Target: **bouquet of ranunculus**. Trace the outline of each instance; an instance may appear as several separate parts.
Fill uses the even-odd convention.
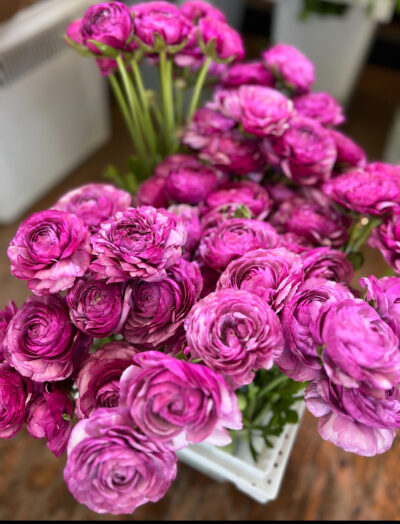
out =
[[[353,268],[362,264],[361,246],[369,237],[396,273],[400,272],[400,167],[368,162],[362,149],[334,127],[344,122],[343,110],[328,94],[310,92],[314,77],[313,65],[297,50],[281,43],[264,52],[260,62],[233,62],[244,57],[241,37],[226,24],[223,13],[203,2],[192,0],[179,9],[167,2],[149,2],[128,8],[118,2],[95,5],[68,29],[68,41],[82,52],[95,57],[103,74],[109,77],[135,142],[137,157],[127,178],[117,177],[124,189],[107,184],[89,184],[66,193],[51,209],[35,213],[21,224],[8,250],[13,275],[26,281],[33,294],[19,309],[12,301],[0,315],[0,437],[12,438],[24,424],[34,438],[46,438],[49,449],[58,457],[67,450],[65,482],[76,499],[98,513],[132,513],[138,505],[161,499],[176,476],[177,450],[201,442],[226,447],[239,438],[246,438],[255,457],[254,438],[261,436],[268,447],[287,423],[297,422],[296,402],[304,397],[308,410],[319,419],[320,436],[351,452],[369,456],[389,450],[400,425],[400,311],[400,277],[362,278],[360,290],[352,289]],[[160,67],[162,116],[159,122],[157,99],[144,88],[138,68],[142,59]],[[195,71],[200,68],[186,119],[181,116],[178,100]],[[211,101],[196,109],[209,67],[218,83]],[[151,174],[137,189],[136,181]]]

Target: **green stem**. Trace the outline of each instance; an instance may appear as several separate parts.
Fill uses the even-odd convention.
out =
[[[133,121],[129,113],[129,109],[120,86],[117,78],[113,73],[108,77],[115,97],[119,106],[130,134],[135,147],[136,149],[136,140]]]
[[[166,150],[167,154],[172,150],[172,146],[174,139],[174,126],[173,105],[172,94],[171,71],[170,63],[167,59],[166,51],[165,50],[160,53],[159,67],[160,65],[160,82],[163,106],[163,110],[165,122],[165,127],[163,125]]]
[[[282,374],[283,375],[276,378],[267,384],[262,388],[258,394],[258,397],[261,398],[267,393],[271,391],[283,383],[288,381],[289,379],[287,376]]]
[[[381,223],[381,219],[377,217],[360,216],[358,220],[354,224],[352,228],[349,240],[345,249],[345,253],[348,254],[354,252],[358,252],[361,247],[368,239],[373,228],[377,226]]]
[[[205,81],[207,73],[212,61],[211,57],[207,57],[200,71],[195,85],[193,94],[189,110],[187,124],[191,123],[194,113],[198,105],[201,93],[201,91]]]
[[[155,131],[153,125],[153,123],[151,119],[148,101],[145,89],[139,67],[136,60],[132,60],[131,63],[133,75],[134,77],[143,111],[143,120],[146,132],[145,135],[148,141],[150,149],[155,156],[157,151]]]

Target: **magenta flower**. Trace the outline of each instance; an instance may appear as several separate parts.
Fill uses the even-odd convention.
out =
[[[372,275],[368,278],[362,278],[360,281],[361,286],[366,292],[366,299],[379,314],[382,319],[390,326],[396,335],[396,336],[400,338],[400,279],[396,277],[386,277],[379,279]]]
[[[52,387],[47,386],[42,393],[37,394],[30,405],[29,410],[29,415],[27,419],[27,429],[29,434],[35,438],[46,438],[48,448],[53,452],[56,457],[60,457],[66,450],[72,427],[71,421],[73,412],[73,405],[72,400],[68,392]]]
[[[64,299],[55,294],[43,297],[30,297],[13,317],[8,326],[6,336],[3,342],[6,359],[20,374],[37,382],[50,382],[63,380],[71,376],[76,365],[73,359],[80,358],[83,348],[89,349],[92,339],[80,333],[70,321],[68,308]]]
[[[191,256],[197,247],[201,238],[202,230],[199,217],[199,212],[198,207],[183,204],[169,206],[168,211],[180,218],[183,222],[187,233],[187,239],[184,248],[184,253],[183,258],[187,259],[191,259]]]
[[[254,62],[240,63],[234,64],[227,69],[222,75],[220,80],[223,87],[228,88],[236,88],[245,85],[257,85],[261,86],[274,87],[275,82],[273,74],[267,69],[262,62],[256,61]]]
[[[311,61],[306,57],[296,48],[287,44],[280,43],[274,46],[263,53],[262,57],[266,66],[275,76],[277,80],[285,82],[289,87],[298,92],[308,92],[314,81],[314,67]]]
[[[28,286],[36,295],[44,295],[68,289],[73,285],[76,278],[84,275],[90,263],[90,233],[80,218],[75,215],[61,211],[53,210],[48,210],[33,214],[20,225],[15,236],[11,242],[7,252],[11,262],[11,271],[13,275],[22,280],[27,280]]]
[[[108,57],[102,57],[104,58],[100,58],[96,59],[96,63],[102,77],[107,77],[116,72],[118,66],[117,61]]]
[[[117,49],[124,49],[132,32],[132,20],[128,8],[121,2],[108,2],[93,5],[87,10],[82,20],[81,27],[81,31],[83,43],[93,52],[97,54],[101,54],[97,47],[89,41],[92,39]]]
[[[74,427],[68,446],[68,460],[63,474],[69,490],[78,501],[97,513],[130,514],[139,506],[149,502],[156,502],[164,496],[176,474],[176,455],[159,442],[151,439],[133,426],[127,410],[116,408],[96,410],[89,419],[82,420]]]
[[[139,187],[134,199],[135,206],[151,206],[157,208],[164,208],[168,207],[168,199],[166,195],[166,178],[158,176],[152,176],[143,182]]]
[[[335,126],[343,123],[345,119],[342,108],[334,98],[327,93],[321,92],[316,93],[310,93],[299,96],[294,99],[294,106],[300,115],[317,120],[321,125],[328,126]]]
[[[136,355],[133,364],[121,376],[121,406],[128,408],[132,418],[139,428],[152,439],[164,442],[175,449],[181,449],[191,443],[207,442],[219,446],[225,446],[231,442],[231,438],[226,428],[235,429],[242,429],[241,417],[236,398],[232,390],[228,388],[220,375],[203,365],[189,363],[161,353],[156,350]]]
[[[399,340],[391,328],[382,320],[377,312],[366,302],[356,299],[347,299],[332,305],[321,321],[320,328],[321,337],[324,347],[322,354],[322,358],[326,372],[331,380],[336,384],[348,387],[385,390],[390,389],[400,381],[400,359]]]
[[[92,232],[97,230],[102,222],[112,217],[118,211],[124,211],[130,207],[132,198],[130,194],[125,191],[120,190],[109,184],[89,184],[77,188],[67,193],[57,201],[53,208],[79,216]]]
[[[336,177],[324,184],[323,189],[326,195],[336,202],[345,207],[363,214],[370,214],[378,216],[382,216],[396,208],[400,205],[400,167],[377,162],[369,164],[363,169],[355,169],[342,174]]]
[[[227,288],[246,290],[262,298],[275,312],[279,312],[286,303],[291,300],[297,289],[303,281],[303,269],[300,257],[283,248],[267,249],[262,249],[251,251],[230,263],[222,274],[217,285],[217,290]]]
[[[5,360],[3,345],[4,338],[5,338],[8,326],[11,320],[18,310],[14,302],[10,301],[8,305],[3,309],[5,310],[0,310],[0,363]]]
[[[197,23],[200,19],[205,17],[210,16],[222,22],[226,22],[226,18],[223,12],[218,9],[209,3],[204,1],[198,0],[188,0],[183,4],[181,8],[181,12],[190,19],[193,23]]]
[[[182,166],[189,168],[191,167],[196,168],[199,162],[197,156],[193,154],[176,154],[167,156],[161,163],[157,165],[154,172],[154,176],[166,179],[173,170]]]
[[[214,168],[206,166],[200,162],[197,162],[197,165],[178,165],[172,168],[166,181],[165,191],[167,196],[170,201],[174,201],[178,203],[197,204],[204,200],[209,193],[215,189],[218,184],[218,176]]]
[[[220,270],[224,270],[228,263],[251,250],[262,248],[266,249],[276,247],[278,240],[278,236],[274,228],[268,224],[259,220],[245,219],[229,219],[223,222],[215,229],[207,230],[200,243],[199,248],[199,253],[201,258],[207,266],[213,269]]]
[[[163,343],[172,337],[181,325],[194,304],[199,298],[202,288],[202,279],[200,271],[196,263],[188,262],[181,258],[176,264],[167,270],[166,278],[158,282],[147,282],[137,279],[130,284],[128,305],[130,309],[123,331],[124,338],[133,344],[146,344],[158,349]]]
[[[396,206],[393,214],[386,217],[381,225],[373,229],[370,237],[368,240],[368,245],[379,249],[387,263],[393,268],[396,273],[400,273],[400,215]]]
[[[200,358],[206,366],[222,375],[228,385],[235,389],[249,383],[253,380],[255,371],[261,368],[269,369],[282,352],[283,348],[282,330],[277,316],[266,302],[258,296],[243,290],[223,289],[210,294],[195,305],[185,321],[187,340],[191,355],[195,359]]]
[[[290,120],[288,130],[280,137],[274,138],[271,142],[272,149],[271,154],[267,155],[271,163],[280,166],[284,174],[297,183],[305,185],[312,185],[329,179],[331,175],[333,167],[336,161],[336,146],[328,130],[324,128],[316,121],[307,117],[297,116]]]
[[[305,279],[314,278],[322,278],[340,283],[346,286],[350,285],[354,273],[352,265],[344,252],[326,247],[320,247],[309,250],[302,254],[302,258],[304,271],[304,275]]]
[[[197,110],[195,113],[192,121],[185,131],[182,140],[183,143],[196,150],[204,148],[215,135],[219,136],[220,134],[231,130],[235,125],[235,121],[231,118],[226,117],[219,112],[206,106]]]
[[[30,380],[24,378],[14,369],[9,366],[5,361],[0,364],[0,438],[12,438],[21,428],[26,419],[28,404],[31,398],[32,392],[32,385]]]
[[[366,155],[363,149],[347,136],[339,131],[331,129],[330,134],[335,143],[337,151],[335,170],[342,170],[345,168],[358,167],[363,168],[367,164]]]
[[[104,345],[95,352],[90,355],[84,363],[79,372],[76,383],[79,392],[79,396],[76,402],[76,413],[79,418],[88,418],[96,408],[111,408],[118,407],[119,403],[120,391],[119,381],[123,371],[133,363],[133,358],[137,351],[133,346],[123,341],[115,341]]]
[[[240,35],[232,28],[227,24],[212,15],[208,15],[200,19],[198,23],[198,33],[203,43],[206,45],[213,40],[215,53],[218,58],[222,60],[241,60],[244,56],[245,52],[243,47],[243,43]]]
[[[68,27],[66,31],[66,36],[75,43],[81,46],[84,46],[83,38],[81,28],[82,24],[82,20],[78,18],[78,20],[73,21]]]
[[[400,423],[400,409],[399,394],[397,390],[388,390],[382,398],[377,398],[358,389],[351,389],[334,384],[327,377],[323,376],[318,380],[309,383],[306,390],[305,397],[307,409],[315,416],[319,418],[318,431],[322,438],[331,442],[349,452],[364,456],[372,456],[385,452],[391,447]]]
[[[117,212],[115,216],[109,220],[102,223],[99,232],[92,237],[93,251],[95,258],[90,267],[95,274],[97,278],[105,278],[110,283],[126,281],[130,278],[140,278],[147,281],[158,281],[166,275],[165,270],[176,262],[182,253],[182,247],[186,241],[186,231],[182,222],[174,215],[162,209],[158,210],[150,206],[143,206],[138,208],[131,208],[124,212]]]

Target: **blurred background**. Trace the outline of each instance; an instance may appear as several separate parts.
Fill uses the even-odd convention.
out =
[[[93,0],[0,0],[0,308],[4,307],[12,297],[19,307],[28,295],[26,285],[11,276],[6,250],[20,222],[32,212],[50,207],[66,190],[91,181],[101,181],[104,168],[111,163],[122,169],[131,151],[131,145],[122,120],[109,92],[106,80],[101,78],[93,61],[82,58],[66,46],[62,38],[68,24],[81,16]],[[342,1],[310,0],[216,0],[211,3],[224,10],[230,23],[243,34],[247,50],[246,59],[257,59],[265,48],[274,43],[283,42],[295,45],[315,63],[317,79],[314,90],[330,92],[345,108],[348,120],[341,128],[365,149],[370,159],[400,164],[400,17],[395,0],[352,0]],[[214,519],[235,520],[398,519],[400,514],[400,481],[397,471],[400,455],[399,441],[385,456],[366,459],[350,455],[321,440],[316,430],[316,421],[307,415],[303,419],[278,500],[265,506],[259,505],[228,484],[220,484],[181,464],[176,482],[162,501],[138,509],[134,516],[115,517],[119,520],[147,519],[151,520]],[[53,457],[42,440],[33,440],[23,429],[17,437],[0,442],[0,520],[103,520],[111,517],[96,515],[74,501],[65,486],[62,476],[64,461]],[[365,248],[366,264],[356,275],[383,275],[386,269],[379,253]]]

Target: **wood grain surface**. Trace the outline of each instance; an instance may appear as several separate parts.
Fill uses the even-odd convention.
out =
[[[322,519],[383,520],[400,518],[400,442],[396,439],[393,448],[384,455],[371,458],[364,458],[349,454],[322,440],[317,433],[317,421],[307,413],[303,419],[288,465],[279,496],[276,500],[266,505],[258,504],[228,483],[218,483],[180,463],[177,478],[162,501],[141,507],[132,515],[123,516],[97,515],[75,501],[66,488],[63,478],[64,458],[56,459],[47,448],[44,440],[34,440],[23,430],[13,439],[0,441],[0,520],[258,520],[317,520]],[[344,129],[366,148],[371,159],[380,158],[395,106],[400,103],[400,73],[368,65],[362,74],[348,112],[349,122]],[[68,189],[90,181],[101,180],[101,172],[106,164],[112,162],[121,167],[130,151],[130,145],[118,114],[114,109],[113,114],[114,131],[112,140],[41,200],[30,212],[47,208]],[[0,228],[0,308],[13,298],[19,307],[28,295],[25,283],[13,278],[10,273],[6,250],[19,222]],[[357,275],[383,274],[385,267],[379,254],[367,249],[367,264]]]

